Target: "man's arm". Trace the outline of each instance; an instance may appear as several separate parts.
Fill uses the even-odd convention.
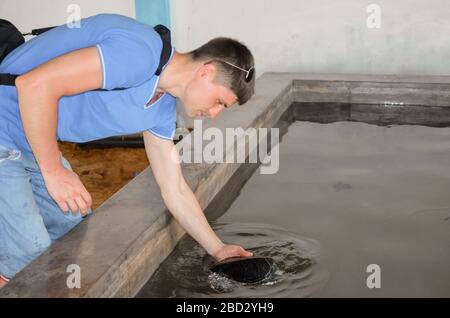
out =
[[[20,114],[24,128],[25,134],[43,175],[49,193],[58,204],[63,211],[71,210],[75,212],[79,210],[84,214],[92,203],[91,197],[76,174],[64,168],[60,160],[61,153],[58,148],[56,137],[58,104],[59,97],[72,95],[99,88],[102,82],[102,73],[100,60],[96,47],[90,47],[71,52],[49,61],[18,77],[16,81]]]
[[[153,173],[161,191],[161,194],[166,205],[175,218],[180,224],[207,252],[218,260],[235,256],[251,256],[252,253],[245,251],[242,247],[234,245],[226,245],[219,239],[210,226],[194,194],[184,179],[178,159],[178,154],[175,146],[172,141],[163,139],[155,136],[149,132],[145,130],[144,135],[145,148]]]

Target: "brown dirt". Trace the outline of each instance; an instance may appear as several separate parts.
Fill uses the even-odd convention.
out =
[[[83,149],[73,143],[64,142],[60,142],[59,146],[63,155],[70,163],[73,169],[79,176],[84,185],[91,195],[93,200],[92,209],[95,209],[142,171],[149,165],[147,157],[144,148],[121,148],[99,149]]]

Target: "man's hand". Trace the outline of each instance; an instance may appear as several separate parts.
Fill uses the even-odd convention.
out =
[[[253,256],[253,253],[245,250],[245,249],[240,246],[236,245],[224,245],[220,250],[213,255],[212,255],[217,261],[221,261],[221,260],[232,257],[248,257]]]
[[[51,196],[57,203],[64,212],[68,212],[70,208],[73,214],[79,211],[83,215],[85,215],[92,204],[92,198],[80,180],[78,175],[70,170],[62,166],[53,172],[48,172],[43,174],[44,180],[48,191]]]

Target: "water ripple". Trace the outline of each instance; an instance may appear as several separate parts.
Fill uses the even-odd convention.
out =
[[[212,272],[208,269],[213,260],[201,247],[188,237],[183,239],[175,251],[164,263],[141,292],[139,297],[309,297],[320,291],[327,281],[329,274],[318,262],[318,257],[321,252],[319,243],[314,240],[272,225],[249,223],[218,223],[213,225],[216,232],[223,241],[235,244],[239,244],[251,251],[257,256],[270,257],[274,259],[276,266],[273,275],[259,284],[244,284],[233,281]]]

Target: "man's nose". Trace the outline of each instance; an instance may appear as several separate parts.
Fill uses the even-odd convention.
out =
[[[223,108],[222,106],[216,106],[212,107],[209,111],[209,114],[212,119],[216,118],[219,113],[220,113]]]

